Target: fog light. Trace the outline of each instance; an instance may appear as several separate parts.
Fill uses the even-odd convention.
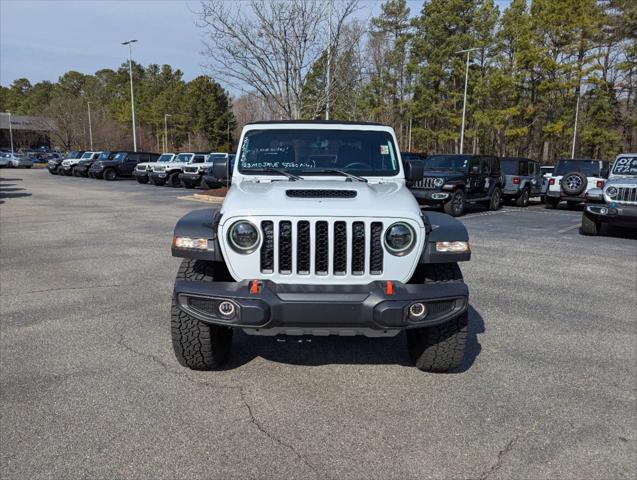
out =
[[[415,320],[419,320],[425,317],[427,310],[426,305],[423,303],[413,303],[409,308],[409,314],[411,318]]]
[[[218,309],[219,313],[224,317],[229,318],[235,315],[235,307],[233,303],[228,301],[223,301],[219,304]]]

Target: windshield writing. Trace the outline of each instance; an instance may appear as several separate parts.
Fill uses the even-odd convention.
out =
[[[620,157],[615,161],[613,168],[612,173],[618,175],[637,175],[637,157]]]
[[[336,169],[363,176],[392,176],[397,174],[399,170],[395,145],[389,132],[379,131],[298,129],[292,130],[257,130],[248,132],[244,138],[239,159],[239,171],[246,174],[256,170],[283,169],[292,173],[332,175],[324,170]]]

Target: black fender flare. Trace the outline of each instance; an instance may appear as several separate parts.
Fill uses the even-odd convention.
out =
[[[218,225],[221,218],[221,214],[219,208],[206,208],[192,211],[180,218],[174,229],[172,248],[172,256],[182,258],[189,258],[222,262],[224,261],[221,251],[218,239],[217,232]],[[204,238],[208,240],[208,247],[206,250],[196,249],[176,248],[175,241],[177,237],[198,238]]]
[[[445,263],[467,261],[471,260],[471,252],[455,253],[441,252],[437,252],[436,247],[436,242],[446,241],[450,242],[455,241],[469,242],[469,237],[468,232],[464,224],[455,218],[441,212],[430,211],[422,212],[426,233],[426,242],[419,260],[419,264],[440,263]]]

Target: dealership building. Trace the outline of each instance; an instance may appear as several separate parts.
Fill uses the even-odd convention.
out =
[[[51,134],[56,128],[54,120],[44,117],[40,117],[13,115],[0,112],[0,149],[9,149],[11,146],[11,135],[13,138],[13,145],[15,149],[36,149],[42,147],[51,148]]]

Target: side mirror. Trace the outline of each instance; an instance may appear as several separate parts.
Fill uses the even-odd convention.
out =
[[[215,161],[212,167],[212,176],[216,178],[216,180],[222,183],[227,181],[229,178],[228,163],[227,159],[220,159]]]
[[[419,181],[423,179],[424,173],[424,164],[422,161],[414,160],[406,160],[404,163],[405,179],[408,181]]]

